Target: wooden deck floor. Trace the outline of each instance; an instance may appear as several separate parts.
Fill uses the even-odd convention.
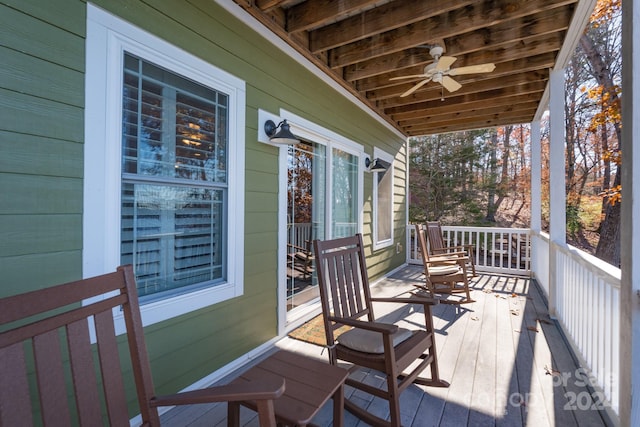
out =
[[[441,377],[452,384],[445,389],[411,385],[401,396],[402,426],[563,426],[603,426],[608,424],[597,395],[587,387],[588,380],[574,360],[558,328],[549,318],[545,302],[535,283],[527,278],[481,275],[472,280],[474,303],[458,306],[442,304],[434,308],[434,319],[437,330],[437,347]],[[163,425],[175,426],[226,425],[226,406],[218,404],[174,409],[163,415]],[[412,289],[411,284],[424,281],[420,268],[409,266],[375,285],[374,295],[397,295]],[[412,328],[421,323],[420,315],[411,308],[393,304],[376,305],[378,320],[400,321],[401,326]],[[277,346],[327,361],[327,355],[321,347],[285,337]],[[383,401],[371,398],[348,387],[345,395],[383,416],[388,415],[388,409]],[[313,421],[320,426],[331,426],[332,407],[330,401]],[[372,384],[382,384],[381,374],[362,370],[356,375],[367,376]],[[243,425],[258,426],[257,417],[247,410],[242,413]],[[345,427],[367,425],[346,411]]]

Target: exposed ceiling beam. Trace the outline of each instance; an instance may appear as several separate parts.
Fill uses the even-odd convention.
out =
[[[397,0],[363,13],[310,32],[310,50],[315,53],[351,43],[404,26],[417,22],[421,20],[454,10],[471,4],[474,0],[434,0],[430,1],[418,0]]]
[[[333,69],[367,60],[427,43],[431,40],[445,38],[494,25],[505,19],[512,19],[559,7],[562,3],[556,0],[541,0],[537,1],[523,0],[486,0],[463,8],[412,24],[363,40],[333,49],[329,53],[329,64]]]
[[[568,56],[570,42],[575,43],[588,18],[589,8],[597,0],[240,0],[213,0],[219,3],[233,3],[257,19],[270,32],[292,48],[293,57],[334,88],[383,121],[406,135],[457,130],[511,123],[528,115],[533,103],[538,103],[536,118],[547,96],[549,72]],[[492,62],[497,67],[490,73],[466,74],[452,77],[463,86],[456,92],[448,93],[437,82],[429,82],[408,96],[399,96],[421,81],[426,66],[434,61],[428,50],[436,44],[444,48],[443,55],[456,57],[451,69]],[[406,79],[390,81],[392,77],[414,76]]]

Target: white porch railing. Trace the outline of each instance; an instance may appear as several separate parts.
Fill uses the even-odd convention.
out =
[[[317,237],[314,236],[314,226],[317,231],[318,224],[306,223],[289,223],[288,226],[289,233],[288,238],[288,243],[296,246],[300,248],[306,248],[313,239]],[[333,223],[333,232],[334,236],[347,236],[354,235],[357,231],[357,223]]]
[[[620,326],[620,298],[621,276],[620,269],[598,259],[576,248],[569,246],[564,247],[552,243],[548,246],[555,257],[556,275],[550,277],[551,284],[555,282],[555,316],[589,376],[588,379],[599,393],[604,393],[604,400],[601,395],[596,397],[614,419],[618,417],[619,401],[618,388],[619,384]],[[607,402],[611,407],[606,407]]]
[[[502,274],[529,275],[531,264],[531,250],[529,229],[502,228],[492,227],[472,227],[442,226],[445,242],[452,246],[467,245],[472,245],[474,261],[478,271]],[[414,226],[410,224],[407,228],[407,263],[421,264],[418,249]]]
[[[504,228],[443,226],[443,233],[451,245],[471,244],[475,247],[473,253],[477,271],[505,274],[532,275],[550,301],[550,312],[558,322],[585,371],[570,373],[575,381],[589,381],[598,394],[593,396],[597,408],[605,408],[612,420],[617,420],[619,404],[618,387],[619,383],[620,321],[620,270],[574,247],[552,244],[546,233],[533,233],[528,229],[508,229]],[[407,227],[407,263],[421,264],[413,224]]]
[[[312,239],[312,223],[289,223],[288,226],[289,234],[288,239],[288,243],[296,246],[300,248],[306,248],[308,244]]]

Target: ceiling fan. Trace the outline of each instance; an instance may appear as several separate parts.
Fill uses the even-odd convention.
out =
[[[485,73],[492,72],[495,68],[495,64],[491,63],[461,67],[451,69],[450,66],[455,62],[457,58],[452,56],[442,56],[443,50],[442,46],[432,46],[429,52],[434,59],[433,62],[424,67],[424,74],[411,75],[391,78],[390,80],[413,79],[420,77],[425,78],[399,96],[405,97],[411,94],[429,82],[432,81],[439,83],[450,92],[455,92],[463,86],[450,77],[464,74]]]

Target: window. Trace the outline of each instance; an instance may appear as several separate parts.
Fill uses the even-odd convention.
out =
[[[125,52],[123,85],[121,235],[121,264],[134,264],[140,298],[144,301],[151,295],[164,295],[173,291],[222,283],[226,278],[224,263],[227,247],[224,235],[226,229],[225,202],[227,195],[227,149],[228,95],[190,81]]]
[[[373,157],[381,159],[390,165],[386,170],[382,171],[373,172],[373,221],[374,249],[379,249],[393,245],[393,177],[394,173],[392,156],[376,148],[375,148]]]
[[[83,275],[90,276],[111,271],[119,264],[133,264],[141,298],[144,323],[150,324],[243,294],[243,237],[244,200],[244,133],[245,93],[244,82],[185,52],[88,4],[86,79],[85,193]]]

